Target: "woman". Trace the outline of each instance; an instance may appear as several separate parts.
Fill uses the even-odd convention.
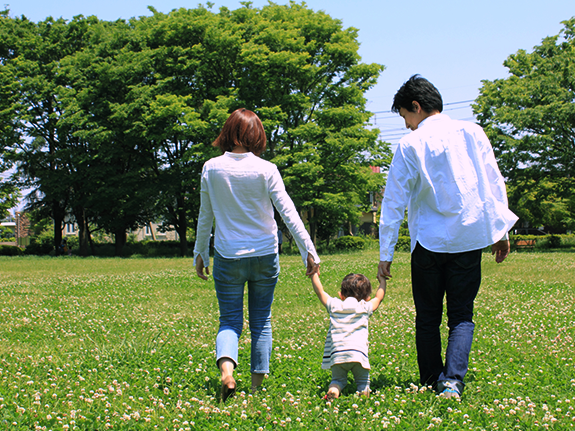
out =
[[[266,136],[261,122],[255,113],[245,109],[238,109],[231,114],[213,145],[221,150],[223,155],[207,161],[203,168],[201,182],[201,204],[194,251],[194,262],[198,276],[205,280],[209,274],[209,243],[214,217],[216,222],[215,233],[215,249],[213,274],[220,312],[220,326],[216,341],[216,356],[222,379],[221,396],[223,401],[235,393],[236,383],[233,376],[233,372],[238,363],[238,341],[243,327],[243,294],[246,281],[248,286],[249,323],[252,341],[251,359],[252,391],[261,386],[265,374],[269,372],[269,363],[272,349],[271,308],[279,271],[277,226],[274,217],[274,205],[295,239],[307,269],[306,276],[318,272],[320,259],[292,201],[287,194],[277,166],[258,157],[266,149]]]

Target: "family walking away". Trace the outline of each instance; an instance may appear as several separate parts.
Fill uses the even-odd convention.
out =
[[[353,373],[358,393],[369,395],[368,320],[384,298],[400,227],[407,209],[411,243],[412,291],[416,314],[416,349],[421,384],[431,386],[444,397],[459,397],[463,391],[474,330],[473,307],[480,286],[482,249],[490,246],[498,264],[508,256],[510,247],[507,233],[518,219],[509,209],[504,181],[497,165],[492,147],[482,128],[474,123],[453,120],[443,113],[442,95],[430,82],[416,74],[398,89],[391,110],[400,114],[412,132],[401,139],[389,169],[380,218],[380,259],[377,275],[380,284],[372,299],[370,280],[360,274],[350,274],[344,278],[338,298],[333,298],[324,292],[319,276],[320,259],[275,165],[259,157],[266,147],[266,134],[256,113],[240,108],[231,114],[214,144],[223,154],[204,163],[201,179],[201,204],[193,259],[197,275],[206,281],[209,272],[209,241],[215,219],[213,276],[220,314],[216,346],[216,362],[221,374],[221,401],[235,394],[236,384],[233,373],[238,364],[238,342],[243,328],[243,295],[247,283],[249,320],[251,335],[251,390],[257,392],[268,372],[272,347],[271,308],[280,269],[278,230],[274,217],[274,206],[295,240],[316,294],[331,316],[321,368],[332,370],[332,378],[326,399],[338,398],[346,385],[348,370]],[[448,339],[444,362],[440,334],[444,297],[447,304]]]
[[[325,400],[331,400],[338,398],[347,383],[347,377],[349,370],[353,374],[356,386],[356,392],[368,396],[370,392],[370,382],[369,375],[370,365],[368,355],[368,321],[372,314],[379,306],[385,295],[386,289],[386,281],[382,276],[379,280],[380,284],[373,299],[371,299],[372,287],[368,278],[361,274],[349,274],[342,280],[339,298],[330,297],[324,290],[318,273],[311,276],[313,288],[321,303],[327,310],[330,317],[330,323],[326,339],[322,364],[322,369],[331,369],[332,379]]]
[[[278,230],[274,217],[274,206],[295,240],[306,268],[306,275],[310,276],[318,272],[320,259],[292,201],[287,193],[277,167],[259,157],[266,147],[266,136],[262,123],[254,112],[244,109],[238,109],[231,114],[213,145],[222,151],[222,155],[205,162],[201,178],[201,203],[194,252],[194,263],[197,275],[205,281],[209,272],[209,244],[214,218],[215,228],[213,277],[219,306],[220,322],[216,342],[216,361],[221,373],[221,398],[223,402],[235,393],[236,385],[233,373],[238,364],[238,343],[243,327],[243,304],[244,288],[247,282],[248,296],[249,326],[251,333],[251,390],[256,391],[261,385],[269,367],[272,345],[271,308],[280,269],[278,254]]]
[[[496,262],[501,263],[509,253],[508,232],[518,219],[509,209],[504,180],[498,168],[492,147],[482,128],[474,123],[453,120],[443,113],[443,102],[440,93],[430,82],[418,75],[413,75],[398,91],[394,97],[392,111],[400,114],[411,132],[400,140],[389,170],[381,211],[380,226],[380,260],[377,277],[390,278],[395,245],[406,208],[411,241],[411,264],[412,290],[416,313],[416,346],[421,385],[430,385],[444,397],[459,397],[463,391],[474,330],[473,315],[474,302],[480,286],[482,249],[491,246]],[[447,303],[447,323],[449,332],[444,362],[441,353],[440,327],[442,318],[444,295]]]

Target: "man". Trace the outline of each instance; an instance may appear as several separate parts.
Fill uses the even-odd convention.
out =
[[[389,278],[395,245],[406,207],[411,240],[411,253],[412,290],[416,311],[416,343],[421,385],[432,385],[443,397],[459,397],[462,393],[474,331],[473,306],[481,280],[481,250],[490,245],[498,264],[508,256],[510,247],[507,233],[518,219],[509,209],[504,180],[498,168],[491,145],[481,127],[473,123],[454,120],[441,113],[443,106],[441,94],[430,82],[418,75],[413,75],[398,91],[394,97],[392,111],[400,114],[412,132],[401,139],[389,170],[380,218],[380,260],[377,277]],[[444,295],[446,297],[449,335],[444,365],[441,355],[440,325],[442,320]]]

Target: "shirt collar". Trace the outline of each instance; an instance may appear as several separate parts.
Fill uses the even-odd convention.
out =
[[[239,153],[235,153],[226,151],[224,154],[225,156],[238,160],[246,158],[255,155],[251,152]]]
[[[435,114],[428,117],[421,121],[418,126],[418,129],[424,125],[425,124],[433,123],[433,122],[445,120],[449,120],[450,118],[449,116],[445,114],[439,113],[440,114]]]

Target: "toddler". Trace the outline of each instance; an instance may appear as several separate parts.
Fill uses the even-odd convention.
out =
[[[386,282],[383,277],[379,279],[380,284],[374,298],[370,300],[372,289],[369,279],[362,274],[349,274],[343,279],[338,299],[331,297],[324,291],[317,272],[311,278],[314,290],[322,304],[326,307],[330,317],[330,324],[325,345],[322,365],[322,369],[332,369],[332,379],[328,392],[325,398],[330,401],[338,397],[347,383],[347,374],[350,369],[353,373],[358,393],[369,395],[369,374],[370,366],[368,356],[368,319],[379,306],[385,295],[386,289]]]

